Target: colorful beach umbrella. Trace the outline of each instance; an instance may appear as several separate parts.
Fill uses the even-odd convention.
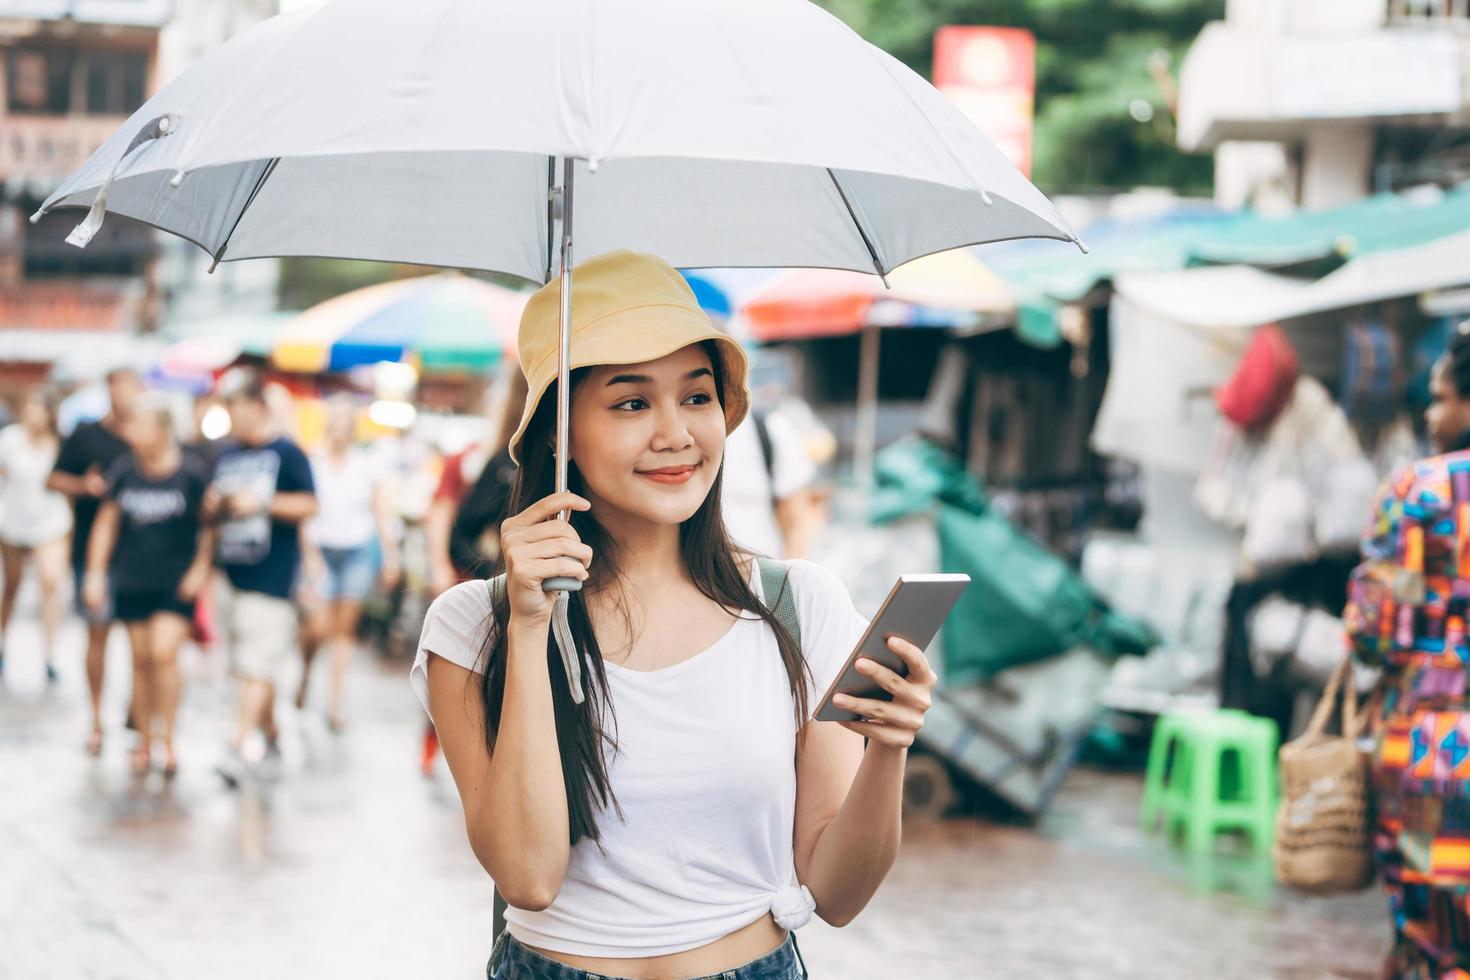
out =
[[[894,327],[978,329],[987,315],[1012,313],[1015,304],[1004,282],[967,250],[958,249],[924,256],[895,269],[888,277],[888,287],[873,277],[852,272],[827,269],[790,269],[754,295],[741,307],[736,320],[757,340],[772,341],[861,334],[854,468],[860,482],[870,480],[875,453],[881,329]]]
[[[414,359],[425,373],[455,372],[482,373],[494,367],[503,356],[514,353],[516,330],[528,295],[453,272],[373,285],[328,300],[299,314],[276,335],[270,360],[282,370],[310,373],[345,371],[361,365]]]
[[[830,269],[789,269],[747,299],[738,312],[738,319],[756,340],[769,341],[848,335],[870,327],[974,328],[985,314],[1008,314],[1015,306],[1006,284],[968,250],[954,250],[926,256],[901,266],[888,275],[889,288],[873,276]]]

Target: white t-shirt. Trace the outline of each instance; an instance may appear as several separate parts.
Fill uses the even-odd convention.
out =
[[[695,656],[658,671],[639,671],[606,664],[619,748],[609,767],[610,785],[627,821],[608,808],[597,815],[603,846],[585,839],[572,849],[566,876],[554,902],[545,911],[507,910],[507,929],[522,943],[568,954],[599,957],[658,956],[704,946],[773,912],[782,928],[796,929],[810,918],[812,903],[797,881],[793,853],[796,788],[794,702],[773,632],[762,620],[746,614],[720,640]],[[789,572],[802,632],[802,650],[812,674],[811,712],[867,626],[839,578],[811,562],[796,561]],[[487,583],[471,580],[444,593],[430,606],[410,680],[427,709],[427,663],[430,653],[475,671],[491,619]],[[752,562],[752,589],[761,595],[759,576]]]
[[[784,554],[781,533],[774,514],[774,501],[787,498],[811,483],[816,474],[816,465],[806,451],[801,437],[776,411],[764,416],[772,447],[772,460],[768,471],[754,417],[749,415],[726,439],[723,469],[722,510],[727,530],[735,542],[762,555],[780,557]]]
[[[382,470],[376,457],[367,449],[355,446],[348,450],[339,467],[325,452],[314,453],[310,460],[318,511],[308,524],[308,535],[318,547],[348,549],[361,547],[373,541],[377,534],[372,505],[374,489],[382,476]]]
[[[4,467],[3,488],[0,492],[0,538],[9,544],[25,547],[35,547],[64,537],[72,527],[72,510],[65,496],[45,486],[58,456],[58,445],[38,446],[31,441],[22,424],[11,424],[0,431],[0,464]]]

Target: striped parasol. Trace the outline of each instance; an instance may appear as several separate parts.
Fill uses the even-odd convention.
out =
[[[338,296],[300,313],[279,331],[270,358],[279,369],[306,373],[335,372],[384,361],[415,360],[424,373],[482,373],[494,367],[504,355],[514,355],[516,331],[527,294],[451,272],[375,285]]]

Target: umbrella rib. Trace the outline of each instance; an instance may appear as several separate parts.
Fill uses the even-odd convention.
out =
[[[244,216],[257,197],[266,181],[274,171],[282,158],[278,157],[271,159],[268,165],[262,172],[240,212],[236,216],[235,220],[220,247],[218,252],[213,257],[213,261],[208,272],[212,275],[222,260],[228,245]]]
[[[891,288],[889,284],[874,245],[858,218],[845,192],[832,169],[828,167],[826,171],[863,242],[869,254],[876,273],[886,289]]]
[[[555,184],[556,156],[547,156],[548,165],[546,191],[546,260],[544,284],[551,281],[555,249],[554,235],[555,211],[554,190]]]

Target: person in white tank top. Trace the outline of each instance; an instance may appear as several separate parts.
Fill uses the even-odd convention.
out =
[[[432,716],[461,798],[471,848],[509,906],[487,973],[493,979],[619,977],[652,980],[719,975],[740,980],[793,980],[807,976],[791,934],[815,914],[838,927],[852,921],[876,892],[898,852],[904,760],[929,704],[936,676],[920,650],[897,638],[889,644],[910,665],[906,678],[861,660],[894,699],[848,701],[865,719],[845,724],[813,721],[818,700],[867,626],[836,576],[808,562],[791,563],[785,584],[794,593],[801,643],[770,613],[753,556],[731,544],[719,516],[724,438],[748,411],[744,354],[709,322],[679,274],[656,257],[621,252],[585,261],[573,276],[571,493],[553,494],[558,287],[541,289],[525,307],[518,347],[530,389],[526,411],[510,445],[521,468],[501,537],[506,575],[500,592],[484,581],[463,582],[438,598],[428,613],[410,681]],[[582,581],[563,606],[542,584],[556,576]]]
[[[0,563],[3,567],[3,583],[0,587],[0,676],[3,672],[8,634],[24,572],[34,559],[41,600],[41,630],[47,680],[54,685],[60,679],[55,666],[54,648],[61,617],[61,588],[66,569],[72,513],[65,497],[46,486],[61,444],[56,429],[56,408],[39,389],[32,389],[20,400],[18,421],[0,430]]]

